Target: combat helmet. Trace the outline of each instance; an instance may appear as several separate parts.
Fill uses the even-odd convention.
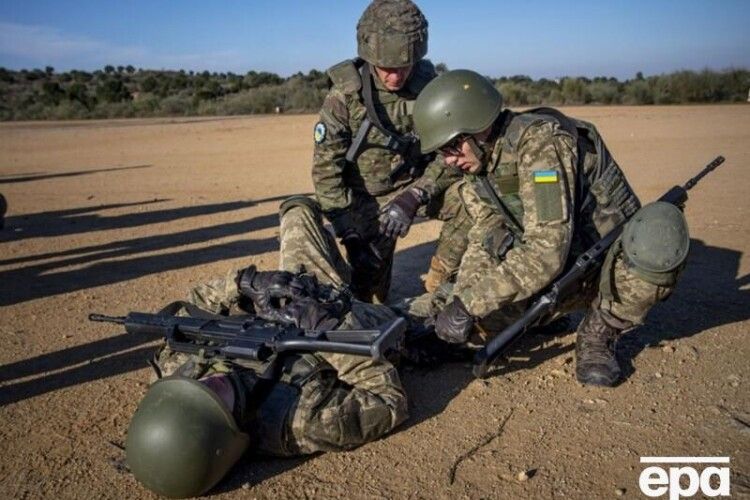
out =
[[[489,80],[478,73],[468,70],[454,70],[445,73],[428,83],[416,99],[413,114],[415,130],[420,139],[422,153],[429,153],[443,146],[458,136],[464,134],[474,134],[484,131],[496,120],[501,111],[503,103],[502,96]]]
[[[428,22],[418,7],[411,0],[375,0],[366,8],[357,25],[357,31],[358,53],[361,58],[374,66],[391,68],[408,66],[416,63],[426,55],[428,47]]]
[[[232,414],[219,397],[201,382],[185,377],[172,376],[160,380],[152,385],[141,402],[129,426],[126,441],[126,460],[136,479],[149,489],[161,495],[174,498],[181,498],[201,495],[215,485],[240,458],[249,445],[249,436],[239,429]]]
[[[674,270],[684,262],[688,255],[690,239],[686,220],[681,210],[668,202],[657,201],[644,206],[638,210],[628,222],[623,230],[622,247],[628,262],[639,271],[647,273],[664,273]]]

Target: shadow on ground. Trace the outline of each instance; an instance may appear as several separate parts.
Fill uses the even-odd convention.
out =
[[[84,233],[94,231],[115,230],[168,222],[191,217],[218,214],[224,212],[243,209],[267,202],[280,201],[289,196],[284,195],[257,200],[238,201],[147,211],[135,211],[126,214],[111,216],[106,216],[96,213],[104,210],[128,207],[139,208],[171,200],[157,199],[138,202],[94,206],[5,217],[6,228],[0,235],[0,242],[13,241],[37,237],[53,237]],[[4,261],[0,264],[13,263]]]
[[[155,255],[143,255],[229,237],[249,235],[253,232],[279,226],[276,212],[248,219],[172,233],[114,241],[65,250],[0,259],[0,266],[24,266],[0,271],[0,307],[44,297],[115,283],[148,275],[222,260],[252,256],[278,249],[278,243],[275,237],[257,239],[250,238],[198,248],[181,250]],[[53,237],[93,231],[129,228],[205,215],[236,211],[262,203],[285,199],[288,195],[259,200],[239,201],[133,213],[109,217],[98,215],[97,211],[115,208],[143,206],[166,201],[161,200],[90,207],[12,217],[6,220],[10,230],[22,218],[25,222],[25,231],[21,233],[9,233],[6,229],[0,242],[30,237]]]
[[[687,266],[680,277],[678,284],[672,296],[666,301],[655,306],[649,314],[644,325],[624,336],[618,344],[618,357],[625,368],[624,373],[628,376],[634,372],[632,360],[645,348],[658,346],[664,341],[687,338],[713,328],[750,319],[750,275],[739,276],[742,253],[736,250],[706,245],[702,240],[691,239],[691,248]]]
[[[50,179],[68,177],[72,177],[107,172],[140,169],[152,167],[149,163],[146,165],[141,165],[117,167],[93,169],[76,171],[53,173],[39,172],[20,174],[8,174],[0,175],[0,184],[5,184],[27,182]]]

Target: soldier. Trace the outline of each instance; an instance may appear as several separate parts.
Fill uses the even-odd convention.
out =
[[[140,404],[128,430],[126,445],[127,461],[136,478],[149,489],[168,497],[184,497],[202,494],[215,485],[241,457],[250,446],[265,454],[287,456],[350,449],[383,436],[407,418],[407,400],[396,369],[392,364],[352,355],[325,353],[300,353],[285,357],[278,376],[269,380],[259,376],[263,368],[177,353],[164,346],[154,358],[161,378],[153,384]],[[333,305],[340,299],[323,301],[319,298],[339,289],[324,285],[310,287],[309,275],[304,270],[314,272],[326,284],[339,284],[343,282],[332,263],[323,263],[323,269],[316,268],[321,259],[310,259],[295,249],[297,233],[282,226],[281,235],[283,271],[257,272],[252,268],[211,281],[192,290],[188,301],[204,310],[217,314],[250,309],[265,319],[288,322],[305,329],[325,328],[364,329],[379,327],[396,318],[395,314],[385,306],[352,301],[350,310],[339,321]],[[293,298],[283,309],[277,302],[280,297]]]
[[[412,133],[411,111],[417,94],[436,75],[433,64],[423,58],[427,52],[427,21],[417,6],[409,0],[374,0],[365,10],[357,26],[358,58],[341,62],[327,70],[332,85],[323,105],[314,132],[315,147],[312,174],[316,197],[336,234],[346,248],[347,258],[354,270],[352,290],[360,300],[384,302],[390,286],[392,262],[396,238],[405,236],[416,214],[436,217],[445,221],[426,284],[429,291],[456,271],[465,247],[469,221],[452,186],[460,178],[460,172],[433,161],[434,155],[422,155]]]
[[[425,296],[411,303],[412,313],[423,316],[436,315],[435,324],[437,336],[453,343],[481,343],[521,316],[529,300],[558,277],[580,254],[628,217],[622,236],[610,250],[598,276],[591,277],[573,303],[566,305],[557,315],[576,309],[588,309],[578,329],[576,343],[576,379],[585,384],[614,386],[622,374],[614,353],[614,342],[623,331],[642,323],[651,306],[670,295],[688,252],[689,238],[683,213],[672,205],[658,201],[641,208],[639,201],[593,124],[567,117],[555,109],[543,108],[520,113],[502,109],[502,96],[488,80],[474,72],[462,70],[445,73],[427,85],[415,103],[414,119],[423,154],[438,150],[447,164],[462,169],[466,179],[458,190],[473,222],[469,235],[469,245],[460,266],[451,297],[444,304]]]

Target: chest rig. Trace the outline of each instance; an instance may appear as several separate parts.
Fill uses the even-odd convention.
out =
[[[396,92],[382,92],[375,88],[372,65],[358,58],[342,62],[328,70],[330,80],[347,94],[356,96],[357,100],[364,106],[365,114],[355,132],[354,127],[351,143],[345,154],[346,161],[351,164],[356,164],[360,156],[367,150],[376,149],[386,150],[399,159],[392,165],[382,190],[387,192],[396,183],[403,180],[409,181],[422,175],[427,164],[434,159],[434,155],[421,155],[418,138],[410,131],[402,134],[399,129],[412,129],[411,116],[414,100],[423,87],[435,76],[434,68],[429,61],[422,60],[416,64],[404,88]],[[397,112],[395,118],[399,119],[399,123],[394,123],[388,112],[388,106],[397,103]]]

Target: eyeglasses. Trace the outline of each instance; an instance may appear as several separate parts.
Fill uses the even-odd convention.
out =
[[[462,147],[463,143],[469,136],[465,134],[461,134],[448,143],[437,149],[445,156],[459,156],[463,154]]]

